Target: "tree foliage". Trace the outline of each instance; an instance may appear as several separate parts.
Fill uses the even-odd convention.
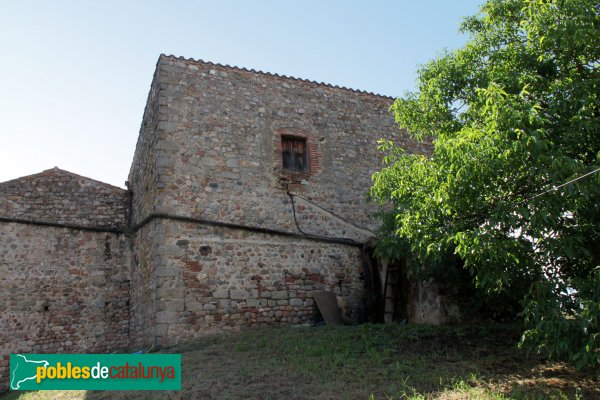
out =
[[[581,366],[598,366],[600,362],[600,172],[595,172],[600,166],[600,3],[596,0],[488,0],[477,15],[465,19],[460,29],[471,36],[464,48],[446,53],[419,69],[418,90],[396,100],[392,108],[399,126],[418,139],[432,140],[432,152],[429,156],[409,154],[389,141],[380,141],[380,149],[385,153],[383,169],[373,176],[372,198],[383,205],[380,252],[393,257],[406,242],[425,269],[429,262],[452,251],[460,257],[478,286],[490,292],[507,290],[523,282],[532,282],[523,301],[525,329],[522,344],[557,358],[567,358]]]

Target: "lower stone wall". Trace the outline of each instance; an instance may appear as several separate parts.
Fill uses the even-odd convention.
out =
[[[441,294],[441,284],[431,281],[412,282],[409,284],[407,309],[408,319],[409,323],[439,325],[460,322],[461,316],[460,307],[447,297]]]
[[[0,391],[7,389],[10,353],[102,353],[130,349],[138,350],[158,346],[169,346],[197,336],[217,331],[236,330],[253,325],[299,324],[312,321],[315,315],[314,294],[319,291],[333,291],[346,317],[355,318],[361,310],[363,293],[361,250],[356,247],[301,238],[163,219],[155,219],[144,226],[130,238],[126,235],[14,223],[0,223]],[[407,311],[409,321],[417,323],[451,323],[458,318],[456,307],[449,307],[434,283],[409,284]]]
[[[156,313],[155,309],[156,287],[155,274],[156,266],[153,261],[156,250],[156,241],[159,234],[157,230],[160,226],[157,220],[153,220],[137,231],[132,237],[133,248],[130,273],[131,279],[130,304],[130,343],[132,350],[137,351],[150,349],[154,345]]]
[[[60,228],[0,222],[0,391],[7,388],[9,366],[9,354],[14,353],[82,353],[107,352],[128,348],[129,338],[129,269],[123,266],[129,265],[129,244],[125,235]]]
[[[156,230],[155,268],[155,299],[156,319],[155,344],[169,345],[212,331],[237,329],[250,325],[295,324],[306,322],[313,318],[315,310],[313,296],[316,291],[335,291],[343,313],[354,318],[360,306],[363,285],[360,276],[362,265],[360,249],[346,245],[326,243],[305,239],[167,220],[162,220]]]

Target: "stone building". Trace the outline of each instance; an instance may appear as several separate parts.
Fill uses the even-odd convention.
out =
[[[216,64],[162,55],[159,59],[150,90],[129,177],[127,191],[56,169],[0,184],[0,349],[5,360],[0,360],[0,376],[6,371],[10,352],[84,352],[174,344],[206,332],[260,324],[301,323],[311,319],[314,312],[313,293],[323,290],[336,292],[341,309],[352,318],[360,308],[362,292],[363,244],[373,237],[377,224],[366,198],[372,175],[381,165],[375,142],[382,137],[393,139],[411,152],[424,152],[428,149],[399,132],[388,109],[394,99],[345,88]]]
[[[9,357],[11,353],[108,352],[129,347],[129,284],[130,244],[125,232],[127,225],[128,194],[125,190],[54,168],[35,175],[0,183],[0,392],[8,382]]]

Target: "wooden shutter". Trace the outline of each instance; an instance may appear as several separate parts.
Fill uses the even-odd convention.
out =
[[[283,168],[287,170],[296,171],[306,171],[308,168],[307,161],[306,140],[301,138],[286,137],[282,135],[282,154]]]

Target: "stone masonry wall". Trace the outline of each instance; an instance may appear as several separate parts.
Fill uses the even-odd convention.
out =
[[[380,154],[376,152],[377,140],[383,137],[394,140],[410,152],[427,152],[427,147],[415,142],[397,128],[389,111],[391,98],[290,78],[170,56],[161,56],[158,62],[129,180],[133,195],[133,226],[154,215],[156,225],[143,225],[138,235],[152,237],[153,245],[136,251],[135,275],[144,280],[135,295],[141,302],[138,309],[149,313],[133,317],[137,326],[156,326],[144,340],[152,343],[167,344],[211,330],[229,328],[258,323],[295,323],[305,321],[313,314],[312,293],[316,290],[339,290],[338,283],[343,282],[338,301],[350,312],[360,295],[362,284],[359,279],[361,264],[358,247],[286,236],[291,233],[364,242],[373,236],[377,223],[372,214],[374,207],[366,202],[366,193],[371,184],[371,176],[380,166]],[[292,172],[283,169],[282,136],[306,140],[308,167],[306,171]],[[196,223],[175,222],[168,217],[187,217],[200,220]],[[148,157],[151,168],[140,168],[140,161]],[[210,227],[214,223],[229,224],[227,228]],[[147,144],[153,142],[154,153],[150,154]],[[249,229],[267,230],[271,233],[253,232]],[[141,232],[153,228],[153,234]]]
[[[377,224],[371,215],[373,208],[366,203],[366,193],[371,184],[371,176],[380,166],[380,154],[376,152],[377,140],[382,137],[393,138],[410,152],[425,152],[426,148],[410,139],[398,129],[388,109],[392,102],[390,98],[293,79],[161,55],[157,66],[158,92],[157,130],[150,135],[157,138],[156,168],[157,180],[155,197],[145,199],[153,203],[142,208],[148,210],[292,232],[297,232],[285,184],[291,192],[309,199],[323,208],[359,226],[373,230]],[[317,207],[305,207],[297,212],[303,221],[302,229],[309,233],[337,237],[349,237],[361,241],[373,234],[357,229]],[[283,170],[280,150],[282,134],[308,138],[310,174],[289,173]],[[139,140],[144,136],[149,136],[151,132],[143,131]]]
[[[9,355],[16,352],[49,353],[109,352],[128,348],[129,302],[128,298],[129,286],[129,244],[124,235],[114,233],[94,232],[16,223],[0,222],[0,386],[8,381]]]
[[[362,284],[359,277],[362,266],[359,248],[276,235],[259,233],[229,228],[211,227],[199,224],[163,220],[157,234],[160,238],[155,259],[158,265],[155,272],[156,318],[156,344],[170,345],[210,331],[238,329],[244,326],[310,322],[314,317],[313,296],[316,291],[328,290],[336,292],[341,309],[350,317],[355,317],[359,309]]]
[[[157,240],[161,237],[158,233],[160,226],[159,221],[155,220],[149,223],[132,235],[132,256],[130,270],[131,281],[130,300],[130,329],[132,333],[130,337],[130,343],[133,350],[148,349],[155,344],[156,304],[157,288],[155,272],[156,266],[154,260],[157,247]]]
[[[132,198],[131,223],[132,234],[131,291],[130,295],[131,311],[130,330],[136,334],[131,336],[131,346],[135,349],[149,348],[154,344],[155,328],[155,280],[154,273],[156,266],[153,262],[157,238],[155,234],[156,222],[152,221],[143,226],[138,226],[146,218],[156,211],[157,205],[155,201],[158,184],[158,176],[156,172],[157,153],[161,151],[162,145],[159,135],[164,124],[160,117],[159,93],[164,87],[160,80],[160,70],[156,69],[147,100],[139,136],[130,170],[128,183]]]
[[[155,201],[158,177],[156,173],[157,152],[160,151],[161,146],[158,135],[164,123],[159,120],[159,102],[158,93],[160,92],[162,85],[159,80],[159,75],[160,71],[157,68],[152,82],[145,109],[138,139],[129,175],[128,185],[132,196],[132,210],[131,220],[134,224],[140,222],[155,210]]]
[[[55,168],[40,173],[0,183],[0,328],[0,392],[8,381],[9,354],[19,352],[39,353],[52,352],[108,352],[127,348],[129,344],[129,285],[130,243],[124,232],[127,226],[128,195],[125,190]]]
[[[137,350],[155,345],[169,345],[214,330],[239,329],[247,325],[301,323],[312,319],[314,312],[313,293],[323,290],[336,292],[342,311],[352,318],[360,310],[362,293],[360,244],[373,237],[377,224],[366,198],[372,175],[381,166],[375,143],[381,136],[393,140],[410,152],[427,153],[427,146],[414,142],[396,127],[388,109],[393,99],[367,93],[296,79],[169,56],[160,56],[153,79],[129,177],[128,191],[56,168],[0,184],[0,392],[7,373],[10,352],[108,352],[132,347]],[[283,169],[282,137],[306,142],[308,168],[302,172]]]
[[[33,175],[27,176],[6,182],[0,183],[0,218],[10,218],[29,221],[45,222],[107,229],[124,230],[127,224],[127,218],[128,198],[125,190],[88,178],[55,168]]]

